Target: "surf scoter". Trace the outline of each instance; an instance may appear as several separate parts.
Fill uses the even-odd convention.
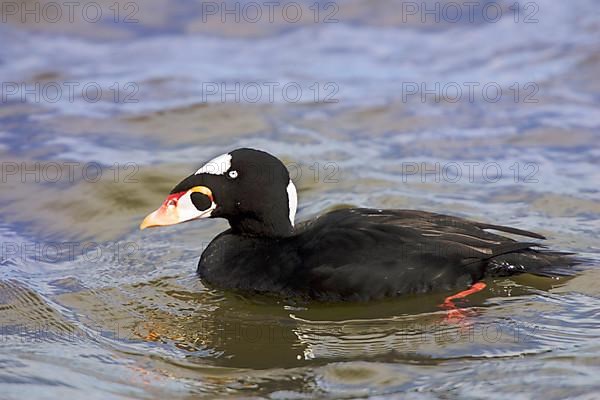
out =
[[[537,242],[519,241],[488,231],[497,231],[535,239],[545,239],[541,235],[515,228],[476,222],[457,217],[415,210],[388,210],[353,208],[332,211],[296,226],[297,192],[286,168],[279,159],[263,151],[241,148],[215,158],[178,184],[159,208],[144,219],[139,228],[170,225],[201,218],[226,218],[231,228],[216,236],[202,254],[198,266],[198,274],[206,284],[220,288],[279,295],[285,297],[330,301],[353,300],[370,300],[406,294],[468,289],[450,300],[485,288],[481,280],[486,277],[529,273],[549,276],[570,274],[573,262],[567,253],[543,250]]]

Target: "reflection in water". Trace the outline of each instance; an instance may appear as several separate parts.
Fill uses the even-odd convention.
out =
[[[210,290],[186,291],[194,277],[174,276],[120,288],[61,295],[61,303],[78,308],[94,324],[101,323],[101,329],[112,328],[110,337],[123,346],[145,347],[144,342],[158,344],[159,354],[175,354],[194,364],[260,368],[302,366],[307,361],[326,361],[352,359],[395,359],[427,363],[450,358],[512,355],[521,351],[529,351],[539,338],[535,321],[520,318],[508,309],[505,317],[489,317],[489,305],[496,303],[495,310],[502,310],[506,301],[493,294],[507,291],[506,282],[496,282],[488,292],[474,297],[465,305],[476,306],[461,323],[449,323],[438,305],[445,295],[416,296],[367,304],[289,306],[269,298],[256,300]],[[510,287],[511,301],[530,298],[532,291],[524,286]],[[154,351],[156,346],[151,346],[145,351]],[[107,303],[99,306],[100,299]],[[550,341],[560,340],[549,336]]]

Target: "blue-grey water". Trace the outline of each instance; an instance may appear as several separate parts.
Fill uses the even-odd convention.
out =
[[[231,397],[246,398],[394,398],[600,399],[600,169],[600,14],[595,1],[475,2],[472,14],[464,3],[379,1],[320,2],[293,3],[303,12],[297,23],[288,3],[276,3],[271,21],[265,3],[257,3],[263,15],[255,21],[247,2],[152,1],[120,3],[94,2],[103,16],[93,23],[94,12],[79,4],[70,19],[64,3],[58,19],[48,2],[2,2],[0,30],[0,158],[0,398],[152,398]],[[583,271],[573,278],[550,279],[526,275],[488,280],[486,290],[461,303],[472,310],[462,324],[448,323],[439,305],[447,292],[364,304],[293,304],[269,298],[252,298],[205,287],[194,273],[201,250],[227,225],[221,221],[199,221],[158,230],[138,231],[140,219],[159,205],[172,186],[210,158],[243,145],[267,150],[285,160],[299,190],[299,221],[341,205],[424,209],[532,230],[547,236],[548,247],[579,253],[584,258]],[[240,18],[219,14],[222,7],[237,10]]]

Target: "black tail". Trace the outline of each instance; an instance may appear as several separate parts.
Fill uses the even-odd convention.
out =
[[[577,259],[572,253],[542,250],[525,249],[517,252],[507,253],[495,256],[489,259],[487,269],[487,273],[492,276],[506,276],[521,273],[530,273],[535,275],[555,277],[558,276],[571,276],[580,270],[576,266],[581,264],[581,260]]]

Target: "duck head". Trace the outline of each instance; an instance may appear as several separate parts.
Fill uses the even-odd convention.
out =
[[[297,196],[296,189],[289,176],[289,172],[281,161],[268,153],[254,149],[242,148],[219,156],[209,161],[194,173],[176,185],[159,208],[147,216],[140,225],[140,229],[152,227],[171,225],[202,218],[223,218],[227,219],[234,233],[258,236],[286,236],[292,233],[297,205]]]

